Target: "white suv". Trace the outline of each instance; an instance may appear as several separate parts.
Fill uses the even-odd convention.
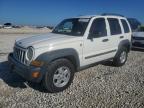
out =
[[[132,33],[132,48],[144,49],[144,31],[143,27],[140,27],[138,30],[138,31]]]
[[[126,18],[122,16],[116,15],[112,15],[102,14],[104,15],[83,16],[67,19],[63,21],[50,33],[44,35],[40,35],[22,39],[20,40],[16,40],[13,53],[10,53],[8,58],[11,64],[11,70],[19,74],[26,79],[30,81],[37,82],[42,82],[47,90],[51,92],[58,92],[63,90],[67,88],[71,83],[74,77],[75,72],[85,68],[99,62],[109,60],[113,60],[113,65],[120,66],[124,65],[127,59],[127,55],[130,50],[131,46],[131,35],[132,35],[130,26]]]

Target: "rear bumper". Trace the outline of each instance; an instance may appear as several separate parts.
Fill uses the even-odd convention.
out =
[[[32,82],[36,82],[39,83],[42,79],[43,74],[42,76],[43,71],[40,67],[28,66],[24,65],[20,63],[16,60],[14,58],[12,53],[10,53],[8,57],[8,61],[9,61],[11,67],[11,71],[15,72],[21,76],[25,79]],[[37,78],[33,78],[32,75],[33,72],[40,72],[40,76]]]

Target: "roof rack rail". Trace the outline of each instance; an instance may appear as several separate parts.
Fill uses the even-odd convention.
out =
[[[106,15],[113,16],[117,16],[126,17],[124,15],[112,13],[104,13],[100,15],[104,16],[108,16]]]

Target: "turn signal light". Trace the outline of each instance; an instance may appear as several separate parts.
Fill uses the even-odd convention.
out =
[[[38,78],[40,76],[40,72],[33,72],[32,75],[33,78]]]

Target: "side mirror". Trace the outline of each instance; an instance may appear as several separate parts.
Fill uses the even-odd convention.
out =
[[[89,32],[88,39],[91,39],[92,40],[94,36],[94,34],[90,33]]]

